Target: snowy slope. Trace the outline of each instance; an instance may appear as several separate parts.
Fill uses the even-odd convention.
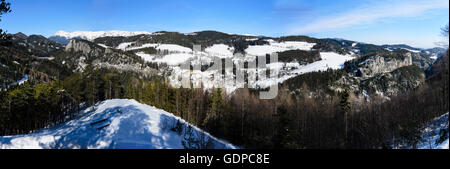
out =
[[[147,105],[141,104],[134,100],[115,99],[98,103],[98,104],[83,111],[84,115],[76,119],[52,129],[46,129],[32,134],[15,136],[8,136],[0,137],[0,148],[3,149],[62,149],[121,149],[137,148],[142,149],[172,149],[195,148],[204,148],[233,149],[237,147],[216,138],[187,123],[183,120],[171,114],[159,109]]]
[[[267,45],[257,45],[249,46],[245,51],[247,54],[252,55],[259,56],[263,56],[267,54],[271,54],[277,52],[281,52],[291,50],[304,50],[308,51],[312,49],[315,44],[316,43],[311,43],[295,41],[277,42],[276,42],[272,40],[268,40],[269,44]]]
[[[214,44],[214,45],[207,48],[205,50],[208,54],[212,56],[216,56],[222,58],[229,58],[233,57],[234,52],[234,48],[224,44]]]
[[[144,44],[140,46],[135,46],[131,47],[131,45],[134,43],[132,42],[126,42],[118,45],[117,49],[123,50],[126,51],[141,49],[150,47],[154,47],[156,49],[162,51],[167,51],[170,53],[192,53],[192,49],[182,46],[174,44],[158,44],[152,43]]]
[[[88,40],[90,41],[100,37],[119,36],[125,36],[123,37],[133,36],[141,34],[151,34],[151,33],[143,31],[138,32],[134,32],[122,31],[112,30],[114,31],[99,31],[95,32],[89,31],[80,31],[70,32],[60,31],[56,32],[53,36],[57,36],[66,38],[68,39],[79,38],[83,39]]]
[[[180,53],[169,54],[161,57],[159,56],[147,54],[140,52],[135,54],[139,56],[143,59],[148,62],[159,63],[165,63],[168,65],[172,66],[176,66],[188,60],[194,56],[192,54]]]
[[[422,139],[417,146],[420,149],[449,149],[449,133],[448,133],[447,134],[447,138],[441,143],[437,143],[436,141],[440,139],[440,135],[441,129],[445,129],[446,128],[448,132],[449,118],[448,120],[449,113],[447,113],[443,115],[442,116],[435,119],[424,129]]]
[[[28,81],[29,77],[29,76],[30,75],[26,74],[22,77],[23,78],[6,86],[6,90],[7,89],[11,86],[21,85]],[[0,88],[0,92],[2,90],[1,86]]]
[[[336,53],[330,52],[320,52],[322,60],[314,62],[310,64],[304,65],[299,65],[295,63],[287,63],[284,65],[280,65],[279,63],[275,63],[271,65],[273,69],[277,69],[281,72],[283,68],[291,68],[291,71],[289,71],[277,78],[271,78],[263,79],[257,82],[256,81],[256,85],[261,88],[267,88],[274,84],[281,83],[289,79],[297,76],[303,74],[312,72],[325,71],[328,69],[338,69],[342,68],[344,63],[347,61],[354,59],[354,57],[350,55],[341,55]]]
[[[11,85],[21,85],[25,83],[27,80],[28,82],[29,75],[27,74],[26,73],[23,77],[23,78],[16,82]]]

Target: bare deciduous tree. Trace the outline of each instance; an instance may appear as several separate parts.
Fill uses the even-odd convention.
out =
[[[448,45],[449,37],[449,24],[448,24],[442,28],[441,29],[441,35],[445,38],[444,41],[438,42],[437,45],[445,47],[448,47],[449,43]]]

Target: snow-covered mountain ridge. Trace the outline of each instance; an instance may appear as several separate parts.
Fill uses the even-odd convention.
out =
[[[112,37],[121,36],[126,37],[138,35],[143,34],[151,34],[151,33],[144,31],[139,31],[133,32],[125,31],[114,30],[110,31],[80,31],[70,32],[60,31],[56,32],[53,36],[57,36],[64,37],[68,39],[79,38],[87,40],[93,40],[100,37]]]
[[[14,136],[6,136],[0,137],[0,149],[72,149],[133,149],[137,148],[142,149],[181,149],[185,148],[198,149],[234,149],[238,147],[216,138],[179,118],[167,112],[145,104],[141,104],[134,100],[116,99],[101,102],[94,106],[83,110],[83,115],[77,119],[68,122],[52,129],[45,129],[31,134]]]

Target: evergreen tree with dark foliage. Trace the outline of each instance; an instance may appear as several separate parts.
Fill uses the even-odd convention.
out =
[[[343,120],[344,128],[344,142],[340,144],[344,144],[341,146],[345,146],[346,143],[348,138],[348,114],[351,110],[349,99],[349,93],[347,89],[342,93],[341,93],[340,110],[341,108],[340,116],[343,118],[339,118]]]
[[[211,104],[210,111],[206,114],[206,118],[204,120],[203,125],[214,130],[219,130],[218,128],[218,124],[220,119],[222,108],[223,108],[222,91],[219,87],[212,95],[211,98]]]
[[[276,126],[276,132],[273,138],[274,149],[275,148],[291,148],[295,146],[292,141],[292,137],[293,133],[290,127],[289,126],[291,122],[290,118],[289,117],[287,109],[281,106],[277,108],[277,114],[275,115],[278,120]]]
[[[1,16],[7,13],[11,12],[10,5],[11,5],[10,3],[5,1],[6,0],[1,0],[0,7],[0,22],[1,20]],[[0,28],[0,45],[6,45],[10,44],[11,37],[8,35],[7,35],[5,31]]]

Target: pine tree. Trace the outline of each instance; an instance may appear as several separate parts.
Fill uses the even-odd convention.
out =
[[[291,120],[288,114],[288,112],[286,108],[282,106],[281,106],[277,108],[277,114],[275,115],[277,120],[276,127],[276,132],[272,139],[275,148],[295,148],[297,147],[293,140],[293,134],[294,134],[290,126],[291,122]]]
[[[347,143],[348,136],[347,138],[348,132],[348,122],[347,120],[348,114],[351,110],[349,99],[349,94],[348,90],[345,90],[341,95],[340,107],[341,109],[341,116],[343,117],[344,125],[344,129],[345,137],[344,144],[344,146],[346,141]]]
[[[5,1],[6,0],[1,0],[0,7],[0,22],[1,20],[1,16],[7,13],[11,12],[10,3]],[[0,45],[8,45],[10,44],[11,36],[7,35],[1,28],[0,31]]]
[[[222,91],[219,87],[211,96],[211,103],[209,111],[207,113],[205,118],[203,122],[203,125],[211,129],[215,130],[219,129],[217,127],[218,120],[220,119],[220,112],[223,107]]]

